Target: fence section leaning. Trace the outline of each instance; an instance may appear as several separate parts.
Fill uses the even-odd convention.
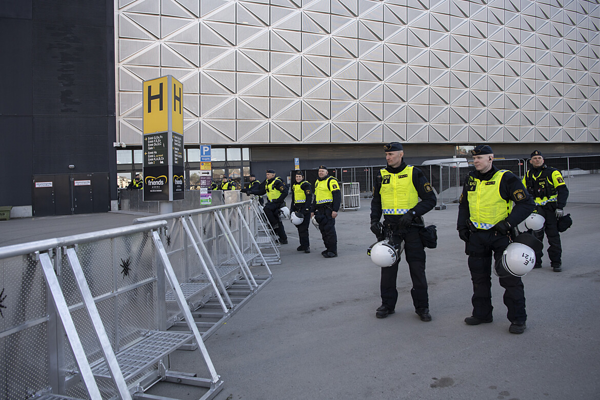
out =
[[[0,283],[3,288],[0,298],[3,312],[0,321],[0,355],[2,360],[0,390],[4,399],[38,398],[47,399],[100,399],[144,397],[144,392],[157,382],[164,381],[196,386],[203,392],[201,399],[212,399],[222,388],[223,383],[217,374],[188,308],[175,273],[163,247],[159,232],[166,227],[166,220],[152,223],[0,248]],[[208,378],[198,378],[193,373],[170,371],[169,355],[185,346],[199,350],[206,367]],[[188,322],[186,332],[166,330],[166,293],[169,289],[174,291],[179,310]]]
[[[277,247],[264,223],[265,218],[256,200],[248,200],[243,202],[194,210],[165,214],[137,219],[137,224],[163,219],[167,221],[167,227],[160,236],[166,252],[180,284],[186,303],[205,339],[213,333],[272,279],[272,274],[269,267],[270,261],[281,262]],[[177,306],[172,292],[166,292],[167,308],[166,327],[185,326],[185,317]],[[271,255],[264,255],[265,250],[269,250]]]

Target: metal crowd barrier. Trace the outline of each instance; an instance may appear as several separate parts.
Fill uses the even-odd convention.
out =
[[[360,207],[360,184],[357,182],[353,182],[349,183],[342,183],[342,189],[343,197],[342,206],[343,210],[358,210]]]
[[[144,392],[160,380],[204,388],[202,399],[212,399],[222,388],[223,382],[217,374],[187,304],[159,233],[168,225],[165,220],[150,223],[0,248],[0,360],[0,399],[108,399],[157,398]],[[178,372],[170,370],[169,355],[183,346],[190,348],[192,344],[200,353],[210,374],[209,378],[198,378],[194,373]],[[187,332],[170,332],[166,330],[166,294],[169,288],[187,324]]]
[[[167,220],[167,226],[160,234],[167,255],[175,271],[188,308],[192,313],[196,326],[202,331],[202,335],[205,339],[213,333],[272,279],[272,274],[268,264],[272,262],[281,262],[278,250],[271,236],[263,233],[269,230],[264,224],[264,212],[256,205],[257,201],[248,200],[238,203],[146,217],[137,219],[136,224],[160,220]],[[166,292],[167,312],[166,319],[167,327],[185,325],[188,321],[174,302],[173,292]],[[271,254],[262,254],[270,248]]]

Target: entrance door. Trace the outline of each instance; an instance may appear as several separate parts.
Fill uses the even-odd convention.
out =
[[[92,174],[71,174],[73,206],[73,214],[86,214],[94,212],[93,202]]]

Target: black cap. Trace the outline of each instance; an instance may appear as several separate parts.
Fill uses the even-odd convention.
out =
[[[539,156],[543,157],[542,153],[538,150],[534,150],[531,154],[531,158],[535,156]]]
[[[471,155],[475,156],[476,155],[480,155],[493,154],[493,152],[492,148],[488,145],[478,145],[472,150],[471,151]]]
[[[275,171],[272,169],[268,169],[267,168],[266,173],[270,173],[275,174]]]
[[[295,175],[297,175],[304,176],[303,172],[299,170],[297,170],[296,172],[295,170]]]
[[[390,142],[392,143],[385,144],[384,147],[384,151],[387,152],[398,151],[402,151],[403,149],[403,147],[401,143],[397,142]]]
[[[250,177],[254,177],[255,178],[256,177],[255,174],[250,174]]]
[[[319,169],[323,169],[328,170],[328,169],[325,165],[321,165],[317,168]]]

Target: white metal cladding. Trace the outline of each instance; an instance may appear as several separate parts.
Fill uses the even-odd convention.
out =
[[[600,58],[600,7],[597,0],[535,0],[421,0],[252,0],[115,0],[117,35],[117,104],[119,141],[141,145],[141,81],[169,74],[184,83],[185,143],[366,143],[396,140],[417,143],[476,142],[597,142],[600,138]]]

